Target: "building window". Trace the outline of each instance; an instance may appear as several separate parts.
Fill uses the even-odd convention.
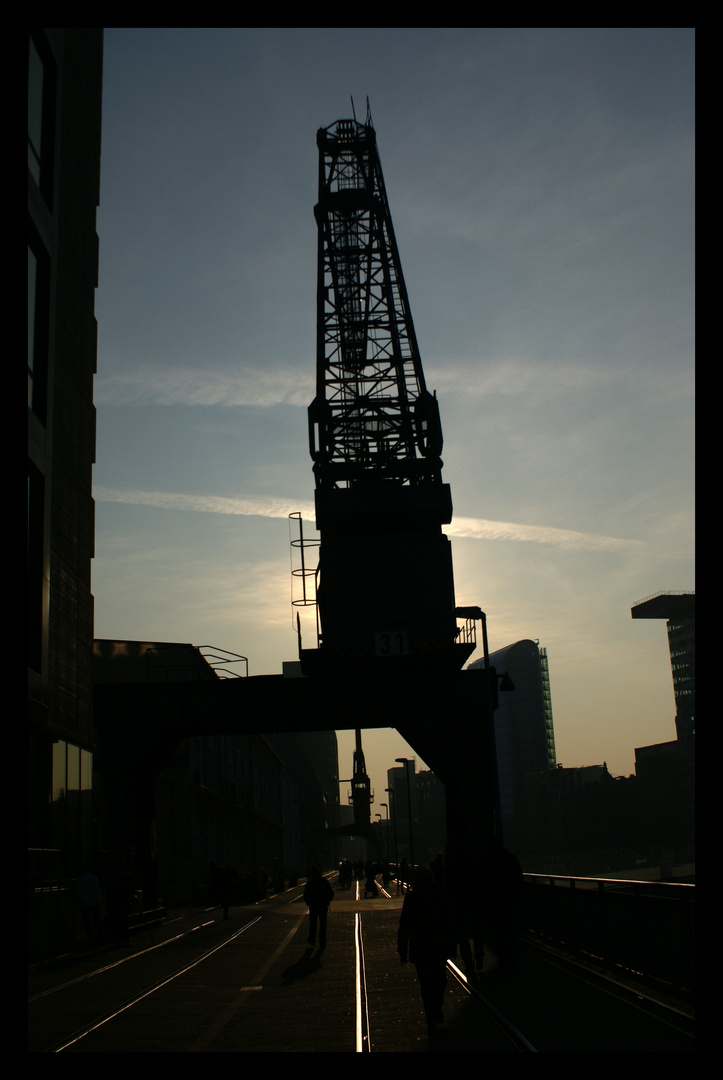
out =
[[[44,524],[45,484],[44,477],[32,462],[28,461],[28,551],[27,555],[28,563],[27,579],[28,585],[28,667],[37,672],[42,672],[44,594],[44,546],[45,528]]]
[[[92,753],[73,744],[59,740],[53,744],[51,788],[51,845],[62,852],[63,869],[66,875],[75,876],[83,862],[88,862],[92,853]]]
[[[42,423],[46,422],[50,309],[50,257],[33,225],[29,221],[28,256],[28,405]]]
[[[48,205],[52,203],[54,140],[55,83],[56,79],[54,60],[41,31],[30,31],[28,55],[28,163],[29,171]]]

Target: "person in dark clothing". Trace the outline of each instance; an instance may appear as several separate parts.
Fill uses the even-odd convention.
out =
[[[446,983],[446,961],[457,954],[450,914],[445,896],[436,884],[432,872],[428,866],[420,866],[417,871],[413,888],[405,897],[399,924],[397,946],[401,963],[406,964],[408,960],[415,964],[427,1023],[428,1033],[432,1034],[436,1029],[437,1024],[443,1022],[443,1000]]]
[[[317,925],[318,922],[320,948],[324,948],[326,944],[327,931],[328,909],[334,895],[334,891],[328,881],[322,875],[318,866],[314,866],[304,889],[303,897],[309,909],[309,917],[310,921],[308,941],[310,945],[315,946]]]
[[[510,853],[497,836],[492,836],[483,849],[481,866],[482,874],[481,909],[485,932],[485,941],[496,960],[496,971],[503,973],[517,971],[518,908],[524,896],[524,883],[522,870],[516,857]]]
[[[220,904],[223,910],[223,920],[229,919],[229,909],[232,900],[235,881],[235,872],[231,866],[227,865],[219,872],[219,882]]]
[[[445,890],[451,902],[456,937],[462,959],[468,978],[474,980],[477,972],[483,969],[484,943],[481,906],[482,888],[482,869],[480,856],[475,854],[475,847],[470,840],[461,840],[449,844],[445,853]]]
[[[368,860],[365,865],[365,884],[364,893],[365,899],[369,894],[373,897],[377,896],[376,878],[377,866],[370,860]]]

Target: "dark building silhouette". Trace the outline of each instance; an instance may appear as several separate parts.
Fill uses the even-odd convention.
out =
[[[402,764],[392,769],[387,770],[387,785],[391,795],[390,815],[395,836],[396,851],[400,860],[406,858],[409,862],[414,849],[414,861],[417,862],[416,847],[416,835],[418,823],[416,778],[416,760],[411,758],[409,766]]]
[[[280,889],[291,875],[303,873],[313,861],[327,860],[327,828],[334,813],[328,804],[338,788],[335,732],[254,735],[252,722],[248,731],[214,731],[214,714],[206,710],[198,717],[198,725],[162,725],[154,732],[143,732],[131,723],[106,725],[101,710],[96,717],[99,726],[95,778],[96,810],[100,823],[102,845],[109,861],[130,870],[136,880],[166,904],[213,901],[213,869],[233,868],[238,897],[251,900],[263,895],[264,882]],[[217,662],[221,650],[178,643],[96,640],[93,659],[94,685],[132,684],[140,688],[149,683],[214,682],[220,677],[243,677],[242,673]]]
[[[688,859],[693,859],[695,827],[695,594],[691,592],[660,592],[636,603],[631,609],[632,619],[664,619],[666,623],[674,694],[676,737],[674,741],[636,748],[636,776],[640,783],[646,835],[654,837],[669,850],[683,851]]]
[[[93,635],[93,601],[89,579],[94,546],[94,508],[91,476],[95,453],[95,414],[93,396],[97,336],[94,308],[98,269],[96,210],[99,203],[103,37],[102,28],[32,28],[29,32],[28,63],[28,571],[29,861],[32,907],[31,926],[43,923],[43,888],[53,880],[74,876],[92,851],[91,796],[93,743],[90,669]]]
[[[695,594],[691,592],[661,592],[636,603],[631,609],[632,619],[666,619],[676,712],[675,722],[678,740],[690,749],[694,749],[695,731]]]
[[[446,817],[446,794],[444,785],[431,770],[423,770],[414,774],[415,799],[417,811],[417,838],[415,842],[415,852],[418,863],[431,863],[438,854],[444,852],[447,840]]]
[[[555,744],[547,651],[531,639],[524,639],[489,655],[489,663],[500,676],[505,672],[515,689],[498,693],[498,708],[494,715],[494,725],[502,832],[506,839],[515,840],[517,832],[524,835],[529,815],[528,799],[531,776],[555,768]],[[486,660],[482,659],[469,666],[473,668],[483,668]]]
[[[526,827],[516,831],[517,850],[525,856],[526,869],[592,875],[624,871],[636,873],[653,872],[667,878],[675,868],[694,865],[695,817],[694,812],[695,668],[695,610],[693,593],[659,593],[633,606],[632,618],[666,619],[676,711],[676,739],[635,749],[635,774],[629,777],[611,777],[606,765],[547,769],[527,777]]]

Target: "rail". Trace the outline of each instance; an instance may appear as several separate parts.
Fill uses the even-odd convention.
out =
[[[626,969],[691,990],[694,986],[695,885],[617,879],[525,874],[526,893],[522,913],[524,925],[534,934],[580,953],[598,958],[607,964]]]

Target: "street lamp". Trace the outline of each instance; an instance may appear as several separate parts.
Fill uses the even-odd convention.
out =
[[[395,762],[404,764],[407,784],[409,822],[410,865],[413,871],[415,865],[414,856],[412,824],[411,789],[411,784],[410,780],[409,767],[413,762],[406,758],[397,758]]]
[[[394,828],[394,842],[395,864],[397,871],[399,862],[398,853],[397,824],[397,818],[395,806],[395,794],[393,789],[388,788],[384,790],[390,796],[391,812]]]
[[[389,810],[388,804],[384,803],[380,803],[380,807],[384,808],[385,812],[385,822],[386,844],[386,862],[389,863]]]

